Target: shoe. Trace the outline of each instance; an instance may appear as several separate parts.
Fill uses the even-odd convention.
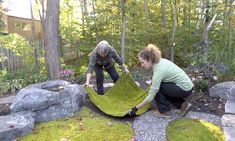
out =
[[[192,104],[186,101],[182,104],[181,108],[181,112],[179,116],[183,117],[184,116],[185,116],[189,109],[192,105]]]
[[[152,112],[155,117],[162,118],[170,119],[171,117],[171,116],[170,112],[161,113],[157,110],[156,110]]]

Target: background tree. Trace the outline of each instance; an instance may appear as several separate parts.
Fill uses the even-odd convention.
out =
[[[3,13],[2,2],[4,1],[0,0],[0,31],[2,31],[4,29],[5,25],[3,18]]]
[[[46,65],[47,74],[50,79],[58,79],[60,74],[60,65],[59,46],[59,4],[60,1],[58,0],[49,0],[48,2],[47,0],[47,5],[46,14],[44,36],[45,41],[44,43],[45,51]]]
[[[121,57],[125,63],[125,53],[124,55],[125,49],[125,6],[126,0],[121,0],[121,14],[122,12],[121,16],[122,15],[121,17],[122,21],[121,19],[122,23],[122,41],[121,39],[122,44],[121,53]]]

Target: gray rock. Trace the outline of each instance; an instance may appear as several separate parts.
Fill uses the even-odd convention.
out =
[[[209,95],[212,97],[217,98],[221,98],[226,99],[235,100],[235,81],[230,81],[226,82],[220,83],[209,89]]]
[[[68,117],[66,116],[71,116],[80,109],[80,105],[83,101],[87,100],[86,93],[86,92],[83,86],[74,84],[66,83],[66,81],[63,81],[55,80],[53,81],[45,82],[37,84],[32,85],[21,90],[19,92],[16,97],[16,99],[10,107],[13,114],[14,113],[22,111],[31,111],[35,113],[35,122],[50,121],[59,118]]]
[[[66,86],[64,90],[59,93],[59,102],[47,108],[42,110],[36,111],[36,115],[35,122],[50,121],[55,119],[60,118],[71,116],[73,116],[73,114],[79,110],[80,106],[80,101],[83,96],[78,94],[82,91],[84,91],[82,86],[80,86],[73,84],[75,85],[70,85]]]
[[[10,115],[4,116],[0,116],[0,140],[3,141],[11,141],[18,137],[22,136],[29,133],[33,130],[34,126],[34,122],[33,115],[31,112],[26,112],[28,113],[23,112],[25,113],[17,113]]]
[[[235,100],[227,100],[225,106],[225,113],[228,114],[234,114],[235,116]]]
[[[223,128],[226,139],[226,141],[235,141],[235,127],[225,127]]]
[[[48,107],[57,103],[59,103],[59,93],[57,92],[48,91],[44,89],[34,88],[23,88],[25,89],[21,89],[17,94],[16,99],[12,104],[10,107],[10,108],[12,112],[27,111],[35,111],[47,108]]]
[[[228,127],[235,127],[235,115],[226,114],[222,116],[222,125]]]
[[[38,88],[45,89],[53,87],[60,85],[60,86],[64,86],[72,83],[70,83],[70,82],[62,80],[52,80],[48,81],[42,82],[27,86],[26,88]]]

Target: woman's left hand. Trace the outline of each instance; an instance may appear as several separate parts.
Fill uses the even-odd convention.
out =
[[[125,73],[129,73],[129,70],[125,67],[124,66],[124,71]]]

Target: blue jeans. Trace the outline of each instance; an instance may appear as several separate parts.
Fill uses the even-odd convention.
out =
[[[104,93],[104,89],[103,85],[104,81],[104,70],[107,71],[114,83],[118,80],[119,76],[119,75],[116,70],[114,66],[114,65],[110,67],[106,68],[105,66],[95,65],[94,70],[96,74],[96,78],[97,92],[98,94],[103,95]]]
[[[184,98],[186,98],[190,95],[192,94],[192,89],[188,91],[185,91],[183,90],[174,83],[170,83],[162,82],[160,86],[160,88],[158,92],[155,97],[155,99],[157,103],[158,109],[160,113],[164,113],[170,111],[170,107],[169,102],[175,106],[176,108],[180,109],[182,104],[185,102]]]

